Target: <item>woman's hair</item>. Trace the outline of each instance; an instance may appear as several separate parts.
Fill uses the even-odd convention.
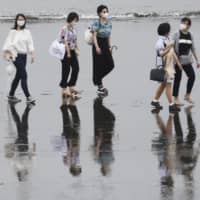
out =
[[[69,13],[69,14],[67,18],[67,22],[70,23],[75,20],[78,21],[79,21],[79,16],[76,12],[73,12]]]
[[[163,23],[159,25],[157,31],[160,36],[164,36],[168,34],[169,33],[171,28],[169,23]]]
[[[20,13],[16,15],[13,29],[17,29],[18,27],[17,20],[18,22],[19,17],[23,17],[25,21],[25,22],[24,26],[20,27],[20,29],[25,29],[26,27],[26,23],[27,19],[25,15],[21,13]]]
[[[105,5],[100,5],[99,7],[98,5],[97,12],[98,16],[100,16],[100,13],[105,9],[109,10],[107,6]]]
[[[186,17],[185,17],[181,19],[181,23],[189,22],[188,23],[188,25],[191,26],[192,24],[192,22],[190,18]]]

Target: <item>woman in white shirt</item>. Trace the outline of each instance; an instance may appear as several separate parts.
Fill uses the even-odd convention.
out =
[[[30,54],[31,56],[31,63],[33,63],[35,58],[34,53],[34,46],[32,37],[31,32],[27,29],[26,28],[26,17],[22,14],[18,14],[15,19],[15,23],[13,28],[9,33],[6,40],[3,48],[4,56],[6,59],[12,62],[16,68],[16,74],[14,79],[11,85],[11,88],[8,97],[8,101],[10,102],[17,103],[22,101],[16,97],[15,96],[15,92],[18,86],[20,81],[21,81],[21,86],[24,93],[27,99],[27,103],[35,103],[35,101],[31,96],[28,88],[27,79],[26,65],[27,61],[27,55]]]

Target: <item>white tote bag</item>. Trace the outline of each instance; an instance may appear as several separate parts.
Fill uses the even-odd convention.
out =
[[[53,41],[49,49],[49,54],[54,57],[59,58],[57,59],[63,60],[65,55],[66,50],[65,49],[65,45],[63,43],[59,43],[58,40],[54,40],[56,41]]]
[[[16,69],[13,63],[10,62],[6,67],[6,71],[9,76],[13,76],[14,72],[15,74]]]
[[[84,37],[85,41],[88,45],[92,45],[93,43],[93,34],[91,30],[91,28],[88,28],[85,32]]]

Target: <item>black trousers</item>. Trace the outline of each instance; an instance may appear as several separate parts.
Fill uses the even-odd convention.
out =
[[[60,86],[62,88],[72,87],[75,86],[78,78],[79,70],[79,64],[77,56],[74,50],[72,50],[71,53],[71,58],[68,58],[67,56],[67,52],[63,60],[61,61],[62,65],[62,72]],[[69,78],[70,72],[71,70],[71,76],[69,80]]]
[[[20,81],[21,81],[21,86],[24,93],[26,97],[29,97],[30,95],[28,88],[27,79],[26,65],[27,61],[27,55],[25,54],[18,54],[18,55],[14,63],[14,64],[16,68],[16,74],[11,86],[11,88],[9,94],[10,96],[14,96],[15,94],[15,92],[18,86]]]
[[[93,83],[98,86],[102,85],[102,81],[104,77],[110,73],[113,69],[114,67],[114,63],[112,55],[109,48],[108,39],[102,38],[97,38],[98,44],[101,49],[102,53],[103,54],[99,55],[97,54],[95,46],[93,44]]]
[[[184,70],[188,78],[186,94],[190,94],[192,90],[195,80],[195,74],[192,64],[188,64],[190,65],[185,65],[183,66],[183,70]],[[175,65],[175,71],[176,71],[174,83],[173,90],[173,95],[174,97],[178,97],[179,96],[179,92],[180,84],[182,76],[182,72],[177,65],[176,67]]]

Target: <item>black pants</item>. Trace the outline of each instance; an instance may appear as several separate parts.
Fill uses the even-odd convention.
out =
[[[186,94],[190,94],[192,90],[194,84],[195,78],[195,73],[192,65],[190,63],[189,65],[185,65],[183,66],[183,70],[184,70],[188,78]],[[182,76],[182,72],[177,65],[176,67],[175,65],[175,71],[176,71],[174,84],[173,89],[173,95],[174,97],[178,97],[179,96],[179,92],[180,84]]]
[[[104,77],[110,73],[113,69],[114,67],[114,63],[112,55],[109,48],[108,39],[101,38],[97,38],[98,44],[101,49],[102,53],[103,54],[99,55],[97,54],[95,46],[93,44],[93,81],[94,85],[98,85],[98,86],[102,85],[102,81]]]
[[[11,86],[11,89],[9,93],[10,96],[14,96],[19,83],[21,80],[21,86],[24,93],[26,97],[29,97],[30,95],[28,88],[27,79],[26,65],[27,61],[27,55],[25,54],[18,54],[18,55],[14,63],[14,64],[16,68],[16,74]]]
[[[17,129],[18,136],[16,140],[16,144],[18,149],[18,151],[23,152],[28,150],[28,129],[29,129],[28,125],[28,121],[30,109],[28,106],[26,107],[22,116],[22,119],[20,119],[20,117],[16,110],[15,105],[10,105],[10,109],[11,109],[12,116],[16,125]]]
[[[64,58],[61,62],[62,62],[62,78],[60,83],[60,87],[63,88],[71,87],[75,86],[78,78],[79,70],[79,64],[77,56],[75,52],[75,51],[72,50],[71,53],[71,58],[68,58],[67,55],[67,53]],[[70,72],[71,70],[71,75],[70,80],[68,80],[69,78]]]

